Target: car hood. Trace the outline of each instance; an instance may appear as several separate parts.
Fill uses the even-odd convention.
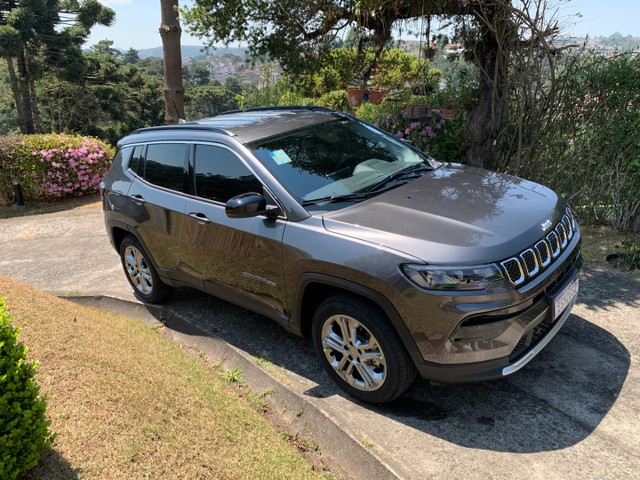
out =
[[[458,165],[445,165],[415,180],[360,203],[324,215],[324,226],[329,231],[392,248],[431,263],[442,264],[467,264],[492,262],[507,258],[527,248],[542,238],[548,225],[556,225],[567,207],[553,191],[539,184],[500,173]]]

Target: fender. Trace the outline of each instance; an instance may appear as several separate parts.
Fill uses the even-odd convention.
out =
[[[341,278],[325,274],[309,272],[301,275],[295,288],[290,325],[292,330],[301,334],[305,331],[304,324],[311,321],[303,318],[303,300],[306,289],[313,282],[346,292],[355,294],[372,302],[382,309],[399,335],[405,347],[415,363],[423,361],[416,344],[393,304],[381,293],[366,286]]]

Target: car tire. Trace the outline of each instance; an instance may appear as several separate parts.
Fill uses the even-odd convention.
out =
[[[170,296],[174,288],[162,282],[147,254],[137,239],[133,235],[128,235],[122,241],[120,247],[120,252],[121,262],[127,278],[134,291],[137,298],[146,303],[157,303],[161,302]]]
[[[345,391],[352,396],[365,402],[376,404],[388,403],[403,393],[412,383],[416,375],[415,367],[395,330],[384,313],[373,304],[352,296],[338,295],[327,299],[317,308],[312,321],[312,338],[314,346],[323,366],[334,381]]]

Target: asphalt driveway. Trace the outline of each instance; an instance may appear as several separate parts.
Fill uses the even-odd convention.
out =
[[[253,363],[259,377],[256,386],[274,384],[298,397],[300,407],[287,413],[311,424],[318,421],[306,417],[305,409],[321,413],[320,430],[338,427],[351,442],[349,447],[333,444],[332,435],[319,436],[320,450],[342,462],[337,473],[354,478],[370,478],[374,470],[382,476],[412,479],[433,478],[590,478],[637,479],[640,462],[640,373],[638,358],[640,351],[640,282],[624,274],[586,267],[582,273],[580,297],[569,320],[555,339],[532,363],[508,379],[478,384],[437,387],[419,379],[402,398],[386,407],[373,407],[356,402],[336,388],[315,359],[310,343],[288,333],[268,319],[210,296],[188,289],[177,291],[164,310],[148,309],[152,316],[163,321],[179,341],[207,346],[214,341]],[[118,256],[108,242],[99,205],[93,205],[59,213],[0,220],[0,273],[62,296],[114,297],[129,302],[136,302],[120,267]],[[365,468],[365,461],[378,464],[372,469]]]

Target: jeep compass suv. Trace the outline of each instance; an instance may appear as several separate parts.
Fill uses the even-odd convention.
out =
[[[390,135],[349,115],[321,108],[286,107],[242,110],[179,125],[140,129],[121,140],[111,168],[102,185],[106,228],[136,295],[145,303],[165,300],[174,287],[192,286],[270,317],[292,332],[310,337],[324,367],[336,383],[355,398],[374,403],[389,402],[402,393],[418,374],[435,382],[450,383],[500,378],[521,369],[543,348],[562,327],[576,299],[581,262],[579,229],[571,209],[552,191],[539,184],[490,171],[439,162]]]

